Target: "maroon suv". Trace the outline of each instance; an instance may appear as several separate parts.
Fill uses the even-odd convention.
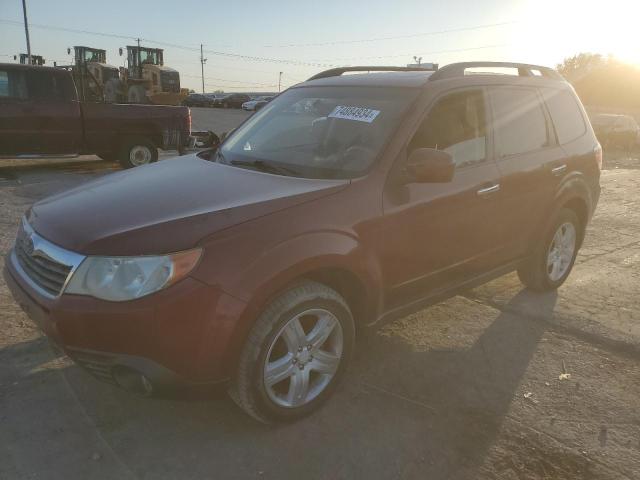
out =
[[[389,67],[358,67],[330,70],[284,92],[239,127],[215,150],[110,175],[36,203],[26,214],[6,263],[5,277],[16,299],[45,333],[73,359],[98,378],[144,393],[172,385],[228,382],[231,397],[246,411],[261,421],[292,419],[308,413],[325,401],[346,369],[357,330],[413,311],[515,269],[526,286],[537,291],[557,289],[568,276],[599,197],[601,150],[583,109],[572,88],[552,69],[522,64],[467,63],[450,65],[435,72]],[[513,71],[511,76],[489,73],[496,67]],[[341,76],[345,71],[382,71]]]

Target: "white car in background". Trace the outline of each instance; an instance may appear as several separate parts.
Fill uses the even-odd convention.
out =
[[[258,109],[265,104],[272,100],[275,96],[260,96],[242,104],[242,109],[249,111],[254,111]]]

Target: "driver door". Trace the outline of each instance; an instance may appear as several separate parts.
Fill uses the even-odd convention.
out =
[[[416,148],[432,148],[445,150],[453,156],[456,167],[452,181],[447,183],[409,183],[390,180],[385,188],[383,205],[386,222],[383,253],[381,260],[387,291],[387,308],[393,308],[477,276],[500,263],[499,252],[504,242],[496,225],[501,220],[497,216],[502,198],[499,173],[490,153],[491,144],[488,126],[486,91],[482,88],[451,91],[437,99],[420,124],[394,169],[400,171],[410,152]]]

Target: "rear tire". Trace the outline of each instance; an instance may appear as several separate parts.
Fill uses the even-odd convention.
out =
[[[120,150],[119,156],[119,160],[123,168],[131,168],[148,164],[158,161],[158,149],[152,142],[145,138],[141,137],[131,139],[124,142]]]
[[[292,287],[271,302],[259,317],[250,332],[242,351],[236,375],[229,388],[230,397],[247,413],[259,421],[266,423],[297,420],[318,409],[329,397],[344,374],[353,348],[355,329],[353,318],[347,303],[337,292],[322,284],[311,281],[305,281]]]
[[[554,214],[541,240],[529,258],[517,271],[519,278],[526,287],[534,291],[543,292],[555,290],[565,282],[573,267],[583,235],[584,227],[573,210],[563,207]]]

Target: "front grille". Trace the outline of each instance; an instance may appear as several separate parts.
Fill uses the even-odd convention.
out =
[[[16,241],[15,252],[21,266],[33,282],[52,295],[56,296],[60,294],[72,267],[57,262],[39,255],[37,252],[28,252],[33,249],[28,237],[23,236]]]
[[[24,217],[17,237],[11,257],[11,261],[18,272],[31,286],[45,296],[55,297],[61,294],[68,278],[84,259],[84,256],[64,249],[48,241],[36,233]]]
[[[98,379],[112,384],[116,384],[111,372],[112,367],[109,356],[86,352],[68,348],[67,353],[76,363]]]

